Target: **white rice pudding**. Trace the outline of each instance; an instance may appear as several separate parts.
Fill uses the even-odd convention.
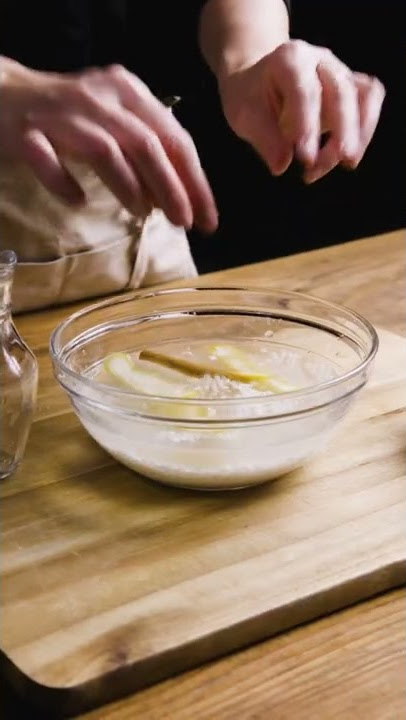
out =
[[[80,407],[80,417],[87,430],[103,448],[124,465],[148,477],[170,485],[204,489],[220,489],[244,487],[265,482],[298,466],[328,440],[334,427],[345,411],[348,401],[338,401],[315,412],[294,414],[296,409],[295,390],[311,387],[335,378],[340,373],[340,365],[323,355],[283,343],[278,344],[265,337],[260,340],[239,341],[218,339],[157,345],[152,348],[153,353],[206,369],[199,377],[140,358],[139,352],[126,357],[135,368],[134,382],[142,381],[146,407],[153,408],[153,415],[159,416],[164,403],[166,410],[170,406],[162,398],[172,398],[170,416],[163,419],[142,417],[139,413],[120,415],[89,407]],[[104,360],[88,374],[102,384],[126,388],[119,371],[116,377],[109,372],[109,365]],[[284,393],[283,410],[292,413],[286,417],[267,419],[265,407],[270,395],[275,395]],[[165,392],[148,394],[149,385],[154,389],[162,387]],[[275,416],[279,400],[274,397],[271,411]],[[243,380],[228,377],[231,367],[231,374],[247,375]],[[247,381],[250,374],[255,380]]]

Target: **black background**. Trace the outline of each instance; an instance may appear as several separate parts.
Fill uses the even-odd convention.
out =
[[[273,179],[249,149],[228,132],[218,110],[214,84],[206,88],[206,105],[199,110],[195,107],[184,107],[181,114],[193,133],[217,196],[221,217],[220,229],[212,239],[204,239],[194,232],[191,237],[194,254],[201,271],[248,263],[325,245],[337,243],[402,227],[405,223],[405,138],[406,134],[405,95],[405,3],[399,0],[294,0],[292,4],[292,35],[330,48],[353,69],[377,75],[384,83],[387,92],[380,123],[373,141],[360,167],[354,172],[337,169],[324,179],[309,187],[301,183],[299,167],[292,167],[284,177]]]
[[[353,173],[338,168],[326,178],[311,186],[302,184],[300,168],[294,166],[282,178],[274,179],[247,145],[235,138],[222,117],[215,82],[200,57],[197,45],[197,19],[203,0],[95,0],[0,0],[0,51],[34,67],[59,71],[76,70],[86,66],[121,62],[143,78],[157,94],[182,94],[183,100],[177,111],[178,117],[191,131],[214,189],[220,210],[220,228],[212,238],[203,238],[194,231],[189,236],[199,269],[203,271],[247,263],[386,231],[404,226],[405,184],[405,7],[405,0],[292,0],[291,35],[330,48],[353,69],[377,75],[385,84],[387,92],[381,120],[373,142],[359,169]]]
[[[190,23],[181,22],[181,5],[173,3],[154,3],[152,24],[128,23],[129,42],[124,53],[120,35],[120,18],[108,16],[100,32],[100,39],[108,33],[110,44],[100,43],[100,62],[124,62],[136,72],[143,57],[144,71],[140,72],[156,91],[185,94],[179,115],[193,134],[217,196],[221,215],[221,225],[214,237],[202,239],[196,232],[191,235],[192,247],[200,269],[207,270],[250,262],[386,231],[404,226],[405,184],[405,13],[405,0],[292,0],[292,35],[329,47],[352,68],[377,75],[385,83],[387,94],[380,124],[372,145],[360,168],[354,174],[338,169],[325,179],[308,188],[301,183],[299,168],[293,168],[281,179],[273,179],[246,145],[234,138],[222,119],[214,83],[195,54],[195,38]],[[66,3],[66,13],[62,18],[59,1],[29,0],[0,0],[0,51],[38,68],[60,70],[78,69],[95,60],[80,33],[65,33],[71,24],[77,27],[77,10],[86,13],[85,0]],[[0,679],[1,709],[5,718],[45,718],[45,714],[23,706]],[[48,28],[55,15],[64,33],[49,32]],[[183,0],[183,7],[191,7],[187,0]],[[135,0],[129,5],[141,7]]]

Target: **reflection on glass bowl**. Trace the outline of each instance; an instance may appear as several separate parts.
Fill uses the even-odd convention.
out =
[[[83,426],[102,447],[120,462],[147,477],[171,485],[201,489],[230,489],[255,485],[279,476],[301,465],[325,446],[367,379],[378,345],[377,335],[369,322],[348,309],[298,293],[250,288],[206,287],[137,294],[99,303],[73,315],[59,325],[52,335],[50,347],[56,378],[67,393]],[[148,381],[141,389],[104,379],[101,371],[107,358],[117,353],[136,359],[146,348],[162,354],[171,352],[191,360],[205,347],[225,348],[254,360],[256,375],[269,372],[283,382],[270,390],[258,383],[254,392],[214,393],[205,389],[213,386],[213,380],[201,379],[199,392],[148,394]]]

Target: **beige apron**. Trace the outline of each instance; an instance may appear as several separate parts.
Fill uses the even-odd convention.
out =
[[[196,270],[184,230],[171,225],[161,211],[155,210],[147,218],[135,217],[125,210],[91,170],[79,164],[70,164],[69,168],[79,181],[88,198],[88,203],[81,210],[69,208],[44,189],[28,169],[0,163],[0,248],[14,250],[18,258],[13,294],[13,311],[18,312],[104,295],[131,288],[154,285],[162,282],[196,276]]]

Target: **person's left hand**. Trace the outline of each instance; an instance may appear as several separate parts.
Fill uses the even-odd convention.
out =
[[[318,180],[339,164],[354,169],[359,164],[375,132],[385,94],[384,87],[378,79],[364,74],[353,72],[328,49],[314,46],[299,40],[291,40],[253,64],[248,64],[218,78],[220,94],[226,118],[237,135],[251,144],[263,159],[274,175],[281,175],[289,166],[295,156],[305,165],[304,180],[309,183]],[[328,140],[320,147],[321,135],[328,132]]]

